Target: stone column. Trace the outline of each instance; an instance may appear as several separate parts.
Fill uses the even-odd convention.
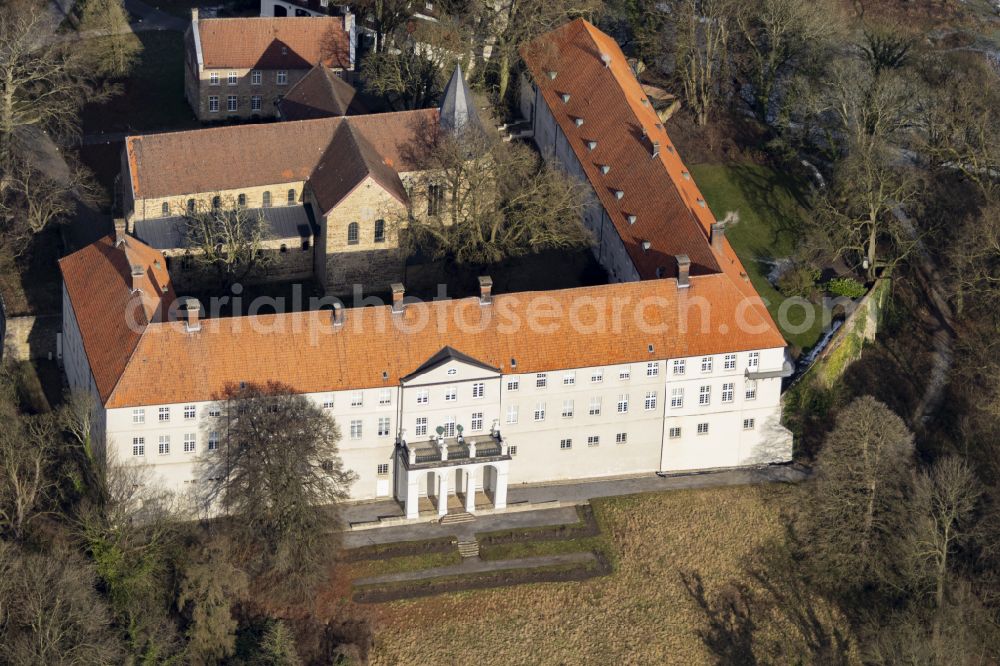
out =
[[[475,469],[473,466],[466,469],[465,478],[465,492],[466,496],[465,509],[467,513],[474,513],[475,509],[475,479],[474,475]]]
[[[502,509],[506,508],[507,487],[507,480],[508,474],[507,465],[496,466],[496,478],[494,492],[494,509]]]
[[[438,475],[439,488],[438,493],[438,514],[441,518],[447,514],[448,500],[448,483],[447,476],[440,472]]]
[[[405,512],[407,519],[417,519],[419,516],[419,478],[417,473],[407,471],[406,474],[407,483],[406,487]]]

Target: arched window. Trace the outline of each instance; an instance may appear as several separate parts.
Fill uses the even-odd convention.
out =
[[[385,221],[381,219],[375,221],[374,234],[374,242],[379,243],[385,242]]]
[[[195,199],[187,199],[187,211],[189,214],[193,214],[196,208],[196,204]]]
[[[165,217],[169,215],[169,203],[167,202],[163,202],[161,208],[161,214]]]
[[[357,222],[353,222],[348,225],[347,232],[347,241],[349,245],[354,245],[359,243],[359,226]]]
[[[247,206],[246,205],[247,201],[246,194],[242,193],[240,193],[237,200],[238,202],[238,206],[242,208]]]
[[[294,188],[287,190],[287,201],[288,205],[294,205],[296,202],[296,190]]]
[[[221,197],[217,195],[212,198],[212,208],[215,209],[219,209],[221,206]]]
[[[266,208],[271,206],[271,194],[268,190],[262,193],[262,206]]]

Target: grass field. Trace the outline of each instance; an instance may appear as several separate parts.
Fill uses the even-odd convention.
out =
[[[731,588],[733,579],[746,580],[746,569],[754,560],[757,549],[782,530],[779,509],[793,501],[797,488],[781,486],[746,486],[630,496],[594,502],[595,514],[617,567],[613,574],[580,583],[547,583],[481,591],[452,593],[415,600],[344,608],[352,615],[370,617],[376,635],[372,664],[622,664],[686,664],[735,663],[722,657],[735,654],[711,630],[704,641],[700,633],[712,626],[699,600],[714,600]],[[763,610],[753,619],[764,644],[785,646],[803,640],[792,623]],[[685,584],[685,574],[700,579],[705,595],[692,594]],[[815,604],[810,609],[821,625],[826,614]]]
[[[691,166],[692,174],[717,218],[721,219],[727,211],[736,210],[740,215],[740,223],[727,230],[727,235],[740,258],[751,280],[787,339],[801,349],[808,349],[814,345],[822,333],[821,326],[822,320],[820,306],[813,306],[814,324],[805,331],[798,330],[807,315],[801,307],[790,308],[783,323],[777,312],[784,297],[768,282],[767,277],[773,260],[787,257],[793,253],[799,225],[805,211],[794,183],[788,178],[766,167],[749,164],[700,164]]]

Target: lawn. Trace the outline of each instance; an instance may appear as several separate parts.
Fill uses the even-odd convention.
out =
[[[122,89],[120,94],[101,104],[91,104],[84,107],[82,115],[83,133],[90,136],[109,133],[191,128],[199,126],[184,96],[184,53],[182,33],[170,31],[137,33],[136,37],[141,41],[143,47],[138,64],[128,77],[118,82]]]
[[[727,230],[727,235],[740,258],[752,282],[789,342],[804,350],[813,346],[822,333],[822,312],[820,306],[811,306],[814,317],[813,325],[803,331],[799,331],[808,313],[799,306],[789,308],[786,317],[779,317],[779,308],[784,298],[766,279],[774,260],[790,256],[794,249],[802,216],[807,214],[797,187],[791,179],[766,167],[748,164],[698,164],[691,166],[692,174],[717,218],[721,219],[729,210],[739,211],[740,222]]]
[[[715,602],[735,578],[747,582],[746,569],[754,560],[757,549],[781,531],[780,508],[794,502],[798,488],[783,486],[743,486],[639,495],[594,501],[595,515],[604,532],[616,569],[611,575],[574,583],[546,583],[441,595],[414,600],[349,607],[332,598],[338,590],[320,596],[320,604],[353,616],[370,618],[375,632],[371,664],[450,663],[503,664],[578,664],[582,663],[701,664],[720,663],[717,643],[703,640],[700,632],[708,628],[707,616],[685,583],[685,575],[698,575],[706,598]],[[772,608],[754,606],[755,621],[761,645],[798,645],[804,640],[800,632]],[[824,608],[814,603],[811,608],[819,625],[829,619]]]

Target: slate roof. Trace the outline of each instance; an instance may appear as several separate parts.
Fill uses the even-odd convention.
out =
[[[325,152],[309,179],[309,185],[321,209],[325,212],[332,209],[355,188],[370,177],[403,204],[407,201],[406,191],[397,173],[374,148],[370,141],[350,123],[345,122],[338,127]]]
[[[317,234],[317,229],[311,206],[306,205],[282,206],[246,210],[249,215],[262,215],[268,225],[269,237],[273,239],[307,239]],[[184,232],[186,219],[182,216],[165,217],[137,220],[134,224],[134,236],[151,247],[158,250],[177,249],[185,246]]]
[[[368,111],[358,98],[356,90],[333,71],[321,65],[317,65],[287,91],[278,103],[281,117],[285,121],[303,120],[339,116],[364,114]]]
[[[197,29],[200,40],[204,69],[232,68],[237,69],[282,70],[309,69],[320,62],[329,67],[351,69],[350,52],[350,35],[345,29],[343,17],[312,17],[292,18],[251,17],[247,18],[207,18],[198,20]]]
[[[473,98],[462,73],[461,66],[457,65],[445,90],[440,108],[440,121],[443,128],[450,130],[463,130],[467,128],[477,128],[482,129],[482,124],[477,112]]]

